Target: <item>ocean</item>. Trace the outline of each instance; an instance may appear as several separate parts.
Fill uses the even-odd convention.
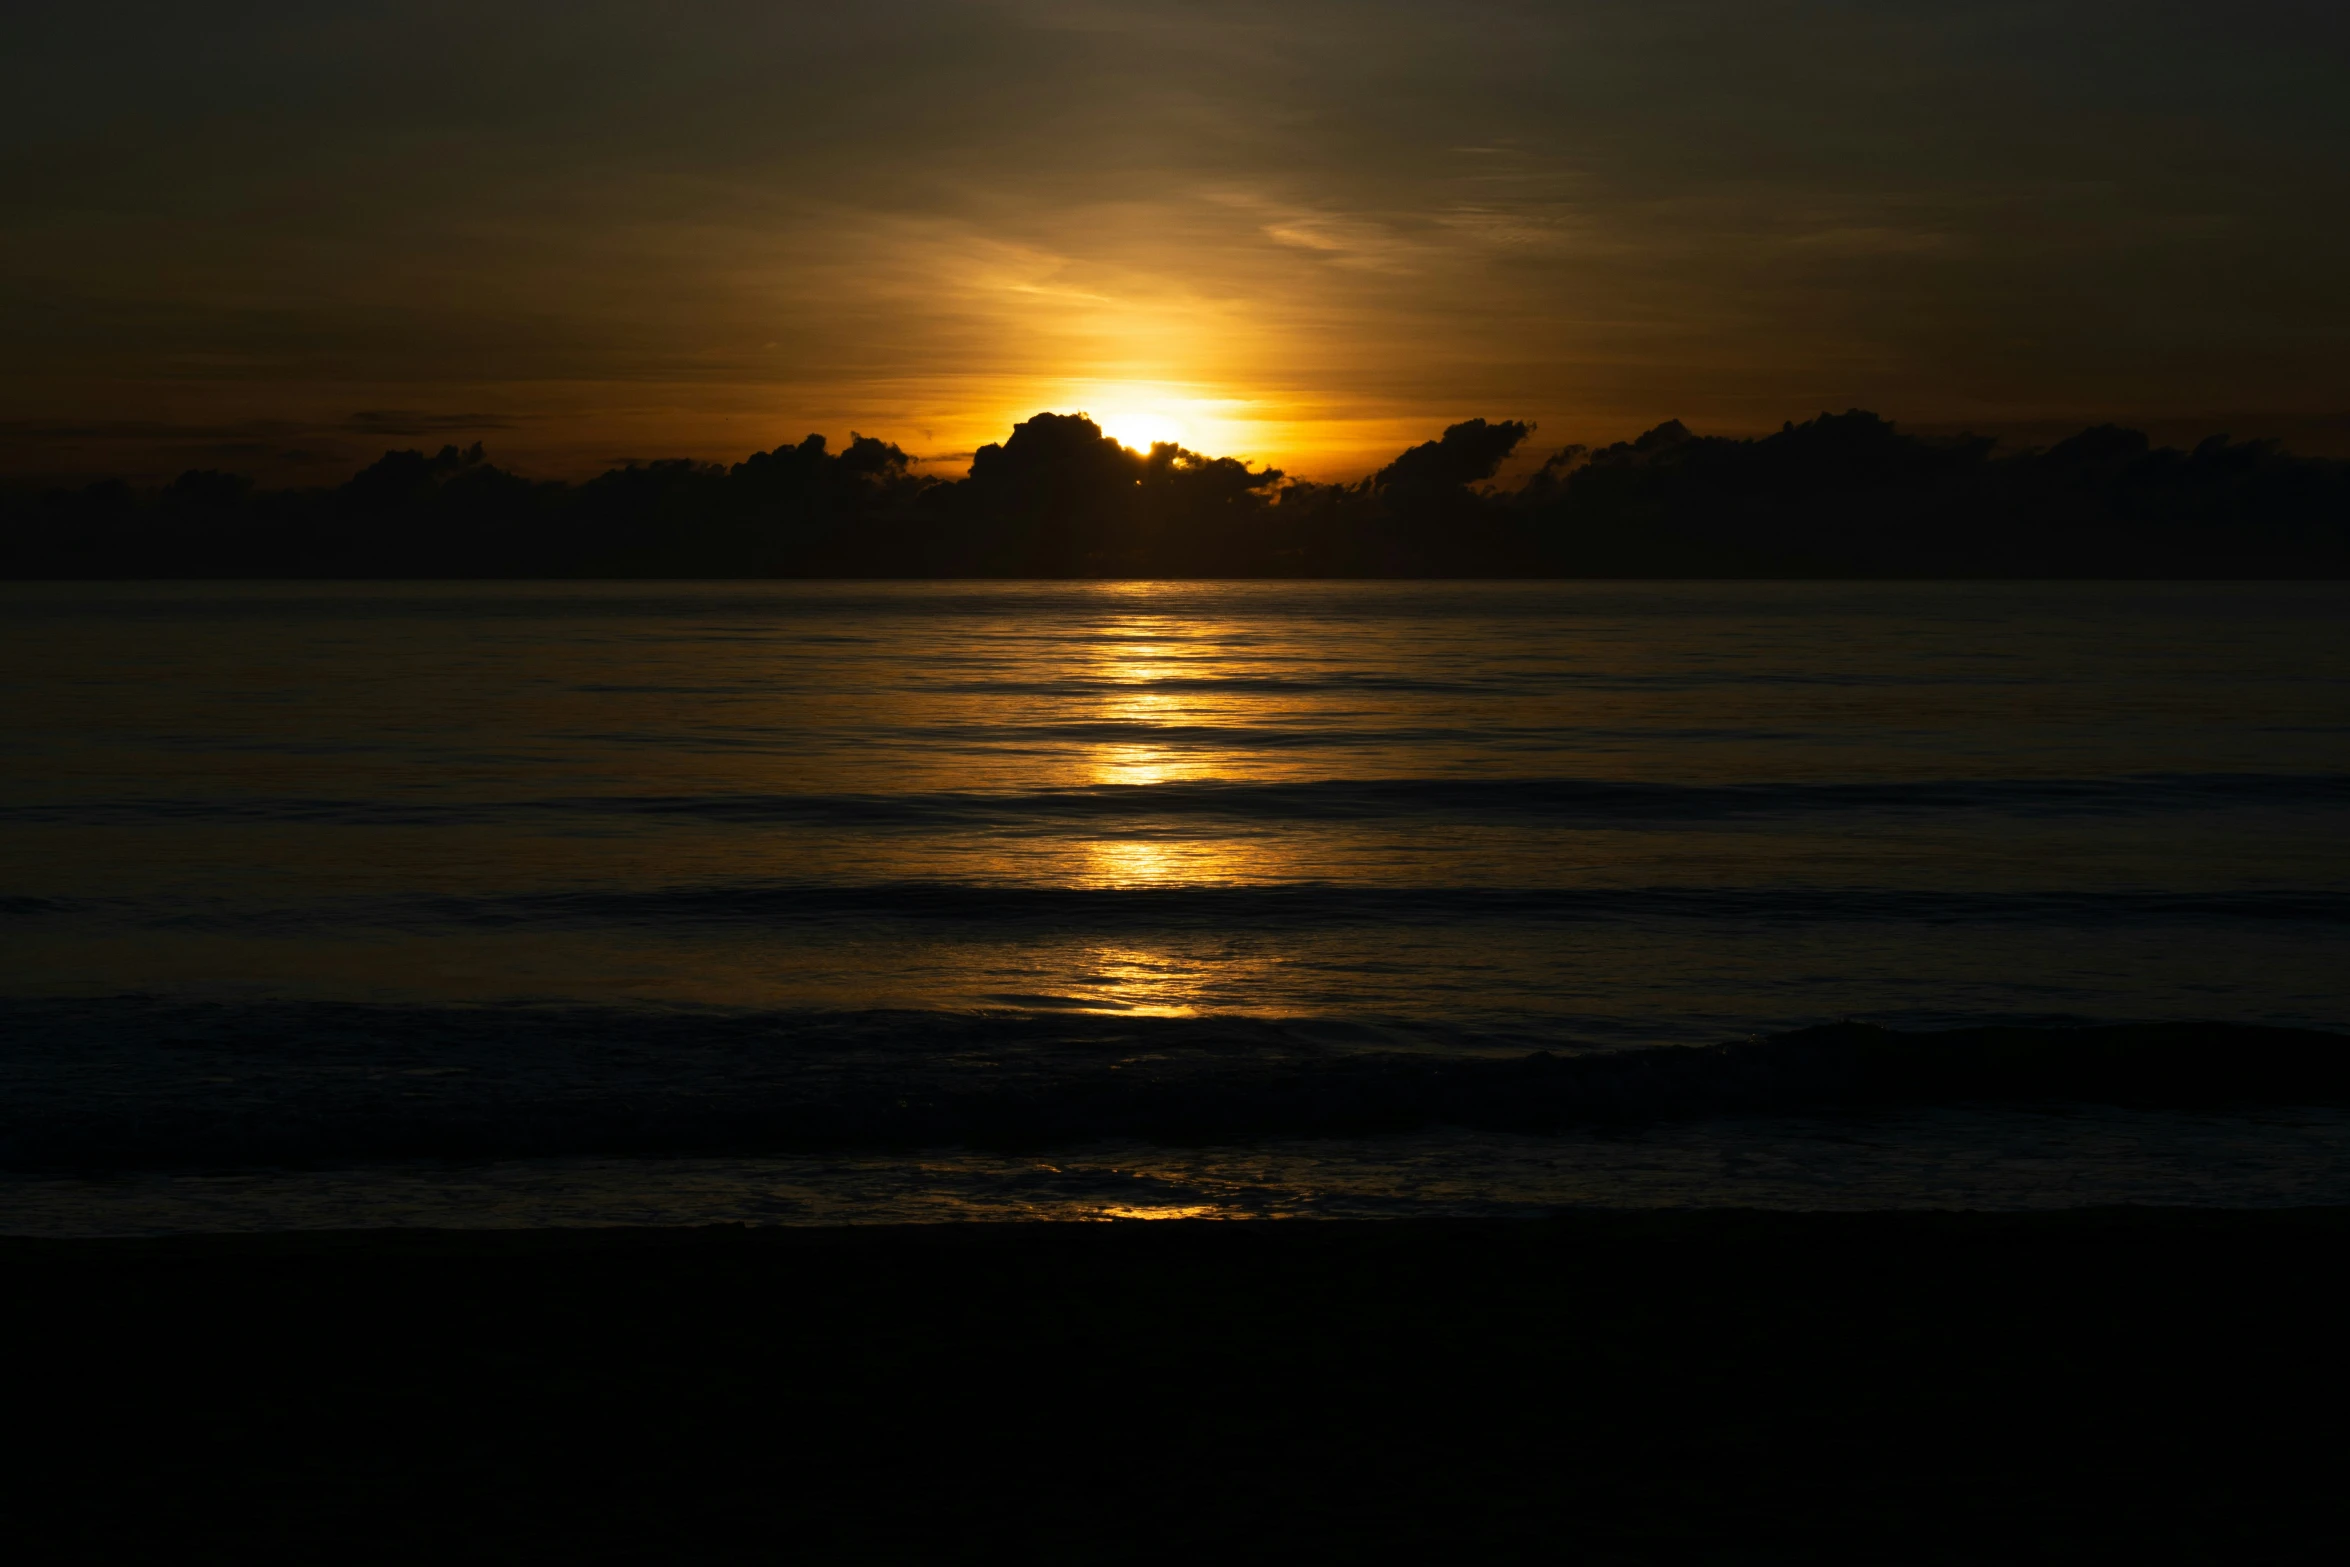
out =
[[[1899,1104],[1693,1101],[1601,1116],[1505,1114],[1525,1065],[1708,1047],[1849,1021],[1900,1030],[2175,1022],[2350,1029],[2350,585],[2231,583],[671,583],[13,584],[0,589],[0,1232],[69,1235],[230,1229],[1541,1213],[1572,1206],[1969,1207],[2350,1202],[2350,1117],[2339,1104],[1913,1095]]]

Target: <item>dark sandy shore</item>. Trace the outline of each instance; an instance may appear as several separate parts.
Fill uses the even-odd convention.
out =
[[[0,1243],[10,1345],[10,1555],[17,1561],[729,1561],[1526,1560],[1596,1562],[2334,1562],[2350,1558],[2342,1268],[2350,1211],[2146,1211],[2037,1215],[1590,1214],[1526,1223],[1154,1224],[897,1229],[391,1233]]]

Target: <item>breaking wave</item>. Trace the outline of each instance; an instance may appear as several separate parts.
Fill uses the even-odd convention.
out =
[[[678,795],[608,794],[501,801],[298,798],[126,798],[0,806],[0,820],[53,825],[209,820],[356,826],[453,825],[548,818],[673,818],[831,828],[1017,827],[1024,823],[1183,820],[1291,822],[1490,817],[1599,826],[1697,824],[1850,813],[1920,815],[1966,812],[2027,817],[2114,816],[2209,809],[2350,807],[2350,774],[2144,774],[2121,777],[1687,785],[1628,780],[1525,777],[1347,779],[1277,782],[1188,781],[1025,791]]]
[[[2188,1108],[2350,1102],[2350,1035],[2219,1023],[1980,1028],[1922,1034],[1844,1023],[1713,1046],[1599,1050],[1409,1027],[1329,1021],[934,1012],[768,1013],[581,1007],[410,1007],[315,1003],[222,1004],[119,998],[6,1003],[0,1059],[0,1165],[19,1170],[262,1166],[386,1159],[700,1155],[940,1146],[1045,1147],[1112,1138],[1224,1144],[1278,1136],[1354,1136],[1446,1126],[1512,1132],[1750,1114],[1963,1103],[2097,1103]]]

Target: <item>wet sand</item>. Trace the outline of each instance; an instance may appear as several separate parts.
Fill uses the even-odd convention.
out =
[[[0,1243],[0,1282],[12,1327],[12,1421],[31,1452],[11,1472],[10,1530],[18,1560],[418,1562],[443,1559],[708,1561],[1361,1559],[1736,1562],[2337,1561],[2350,1546],[2341,1409],[2350,1381],[2340,1307],[2350,1209],[1972,1214],[1589,1213],[1525,1222],[992,1225],[834,1229],[365,1233]]]

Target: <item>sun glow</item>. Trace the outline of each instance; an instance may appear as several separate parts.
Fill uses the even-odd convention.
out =
[[[1238,455],[1255,450],[1258,409],[1251,401],[1231,396],[1226,388],[1207,383],[1181,380],[1141,380],[1079,378],[1036,386],[1025,408],[1085,412],[1108,437],[1135,451],[1147,453],[1155,443],[1169,442],[1191,450],[1221,455]]]
[[[1089,413],[1106,435],[1133,450],[1147,453],[1155,444],[1168,443],[1189,447],[1194,446],[1196,438],[1182,420],[1161,410],[1147,407],[1106,405]]]
[[[1004,441],[1014,425],[1040,412],[1085,415],[1111,439],[1141,454],[1168,440],[1194,453],[1280,467],[1303,461],[1296,476],[1317,478],[1356,477],[1431,433],[1425,419],[1401,421],[1363,438],[1360,456],[1350,445],[1332,449],[1324,438],[1330,430],[1344,430],[1354,440],[1351,423],[1322,404],[1295,402],[1279,391],[1247,391],[1220,381],[1078,377],[992,379],[958,384],[959,407],[924,416],[918,436],[902,445],[936,452],[939,477],[959,477],[969,450]],[[878,414],[870,422],[874,429],[899,428]]]

